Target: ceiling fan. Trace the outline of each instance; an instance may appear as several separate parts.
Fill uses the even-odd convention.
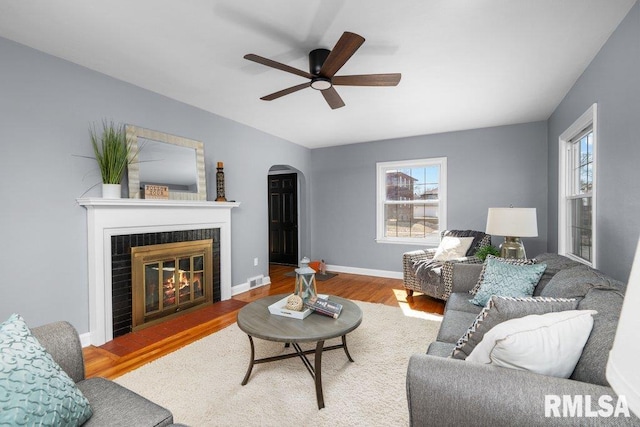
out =
[[[251,61],[310,79],[310,81],[278,91],[260,98],[267,102],[309,87],[320,91],[331,108],[335,109],[345,106],[343,101],[333,86],[396,86],[401,78],[401,73],[379,74],[335,76],[336,72],[344,65],[365,41],[362,36],[345,31],[332,50],[322,49],[315,49],[309,53],[309,61],[310,71],[308,72],[253,54],[248,54],[243,57]]]

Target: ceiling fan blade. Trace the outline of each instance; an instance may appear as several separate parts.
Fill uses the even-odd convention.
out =
[[[401,78],[401,73],[392,73],[390,74],[382,74],[360,75],[334,76],[332,79],[332,84],[335,85],[364,86],[396,86],[399,82]]]
[[[284,89],[274,93],[265,96],[260,98],[261,100],[270,101],[295,92],[301,90],[310,86],[310,82],[308,82]]]
[[[332,78],[335,74],[357,50],[364,42],[365,40],[362,36],[349,32],[344,32],[325,61],[320,71],[319,75],[323,77]]]
[[[333,87],[328,88],[330,89],[322,90],[321,92],[327,102],[332,109],[336,109],[345,106],[345,104],[337,92]]]
[[[298,75],[298,76],[305,77],[311,79],[315,77],[306,71],[300,70],[278,62],[253,54],[248,54],[244,56],[244,58],[251,61],[283,71]]]

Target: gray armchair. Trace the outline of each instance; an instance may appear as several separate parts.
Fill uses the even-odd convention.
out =
[[[414,291],[421,292],[436,299],[447,300],[451,291],[453,270],[454,263],[479,264],[483,263],[480,259],[474,256],[479,248],[491,245],[491,236],[481,231],[467,230],[446,230],[441,233],[441,238],[445,236],[466,237],[474,237],[474,240],[465,257],[457,258],[453,260],[443,262],[441,265],[434,266],[425,274],[420,274],[420,278],[416,273],[417,265],[421,262],[432,259],[434,256],[437,248],[411,251],[403,254],[403,282],[408,296],[412,296]]]

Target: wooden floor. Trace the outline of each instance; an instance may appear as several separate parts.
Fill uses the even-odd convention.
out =
[[[234,296],[231,300],[219,302],[160,324],[119,337],[99,347],[89,346],[83,350],[87,377],[99,376],[113,379],[234,323],[239,309],[250,302],[268,295],[289,293],[293,291],[295,278],[284,275],[294,269],[290,266],[270,265],[271,284]],[[340,273],[335,277],[325,281],[317,281],[318,292],[354,300],[397,306],[404,304],[414,310],[428,313],[443,314],[444,303],[421,294],[407,297],[401,280]]]

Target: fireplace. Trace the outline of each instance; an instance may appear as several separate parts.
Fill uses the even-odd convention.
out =
[[[112,315],[113,333],[114,338],[160,322],[192,310],[202,305],[220,301],[220,228],[111,236]]]
[[[212,240],[199,240],[185,243],[171,243],[132,248],[131,252],[132,266],[132,327],[134,331],[170,318],[212,301],[212,268]]]
[[[131,282],[131,249],[135,247],[200,240],[212,240],[212,286],[211,302],[231,299],[231,210],[241,204],[234,202],[222,202],[166,200],[78,198],[78,204],[87,209],[88,276],[89,314],[89,332],[80,336],[83,345],[101,345],[119,335],[129,332],[133,329],[133,306]],[[200,270],[192,269],[188,274],[197,274]]]

